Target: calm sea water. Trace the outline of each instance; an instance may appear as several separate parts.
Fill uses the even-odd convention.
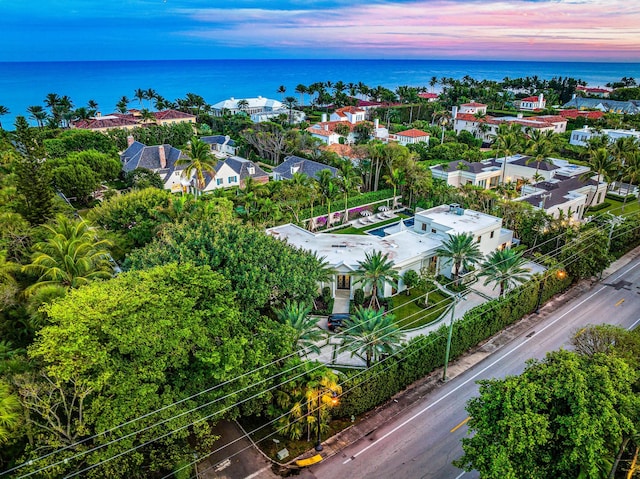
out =
[[[91,99],[97,101],[103,114],[114,111],[117,102],[123,94],[133,99],[134,90],[152,88],[164,97],[172,100],[183,97],[189,92],[203,96],[207,102],[214,103],[229,97],[241,98],[261,95],[267,97],[281,98],[276,91],[279,85],[285,85],[288,94],[294,95],[295,86],[301,83],[305,85],[320,81],[363,82],[372,87],[379,85],[393,89],[399,85],[428,86],[431,77],[450,77],[458,79],[468,75],[477,79],[501,80],[507,76],[512,78],[536,75],[544,80],[559,75],[581,79],[593,87],[628,76],[640,79],[640,63],[595,63],[429,60],[181,60],[173,61],[34,62],[0,63],[0,104],[9,108],[10,114],[0,118],[5,127],[12,125],[16,115],[26,115],[26,108],[31,105],[42,105],[46,94],[51,92],[70,96],[76,107],[83,106]],[[137,104],[137,100],[131,103],[131,108]]]

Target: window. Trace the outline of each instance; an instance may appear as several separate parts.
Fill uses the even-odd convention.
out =
[[[228,177],[228,181],[231,185],[231,183],[236,183],[237,181],[237,176],[230,176],[232,177]]]
[[[436,232],[437,234],[437,230],[432,228],[431,231],[431,233],[435,234]]]
[[[421,229],[422,231],[426,231],[427,229],[427,225],[426,223],[422,223],[421,225]]]
[[[222,178],[218,178],[217,180],[216,178],[216,185],[219,186],[223,184],[223,180]]]
[[[254,175],[255,173],[255,168],[252,166],[247,168],[249,176],[250,175]]]
[[[481,236],[478,236],[477,239],[477,243],[481,243]]]

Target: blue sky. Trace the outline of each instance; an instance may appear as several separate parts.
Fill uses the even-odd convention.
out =
[[[384,58],[546,60],[581,60],[640,61],[640,1],[632,0],[330,0],[232,0],[227,2],[211,0],[0,0],[0,61],[166,59],[269,58]]]

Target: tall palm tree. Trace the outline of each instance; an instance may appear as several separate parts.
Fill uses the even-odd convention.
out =
[[[506,183],[506,170],[507,158],[517,153],[520,147],[520,143],[515,135],[510,133],[501,134],[499,133],[497,137],[495,146],[496,148],[497,156],[501,153],[504,157],[502,168],[501,182],[502,184]]]
[[[295,331],[294,342],[294,348],[298,350],[303,350],[305,357],[310,351],[320,355],[320,348],[316,344],[325,338],[325,334],[317,325],[317,319],[312,318],[308,315],[311,311],[311,306],[301,301],[300,302],[287,300],[284,306],[280,309],[275,310],[276,316],[281,323],[289,326]]]
[[[611,174],[616,170],[616,163],[607,148],[598,148],[589,152],[589,157],[588,161],[591,171],[583,175],[583,179],[587,179],[591,177],[594,171],[597,173],[597,179],[596,192],[594,192],[585,208],[585,212],[590,207],[597,195],[597,190],[602,180],[609,181]]]
[[[140,106],[141,108],[142,106],[142,102],[145,98],[146,100],[146,91],[140,88],[139,88],[134,91],[134,97],[139,100]]]
[[[624,212],[624,207],[625,207],[629,191],[631,191],[634,184],[637,185],[640,179],[640,151],[636,151],[634,154],[629,157],[626,163],[625,168],[625,174],[626,178],[629,183],[629,187],[625,195],[621,211]]]
[[[352,161],[347,161],[340,167],[341,173],[338,181],[344,195],[344,203],[345,209],[343,222],[348,222],[348,202],[349,194],[358,190],[361,184],[361,178],[353,166]]]
[[[33,105],[28,107],[27,108],[27,112],[30,114],[29,117],[37,122],[38,127],[43,128],[43,123],[47,116],[46,112],[42,106],[38,105]]]
[[[515,253],[512,249],[494,250],[481,265],[482,270],[478,276],[486,276],[485,286],[490,283],[495,283],[500,285],[500,296],[503,297],[507,290],[529,279],[532,270],[523,266],[528,262],[520,253]]]
[[[122,96],[116,105],[116,108],[119,112],[123,114],[127,112],[130,101],[127,96]]]
[[[618,178],[621,180],[624,173],[626,163],[632,155],[633,156],[638,149],[638,145],[637,140],[633,137],[619,137],[614,142],[609,145],[609,150],[616,163],[617,169],[619,173]]]
[[[46,286],[58,286],[64,289],[77,288],[96,279],[107,279],[113,276],[113,267],[110,262],[111,256],[108,248],[113,244],[107,240],[98,240],[94,231],[85,220],[73,220],[59,214],[53,224],[43,225],[46,239],[35,244],[32,249],[31,263],[23,267],[24,272],[38,276],[36,283],[28,287],[25,292],[29,295]]]
[[[10,113],[9,109],[5,106],[4,105],[0,105],[0,117],[4,116]],[[3,129],[1,121],[0,122],[0,131]]]
[[[205,186],[205,173],[215,175],[215,170],[218,160],[212,154],[209,145],[194,137],[191,141],[187,152],[186,153],[188,157],[176,161],[177,166],[185,166],[181,176],[190,179],[195,173],[196,179],[196,186],[201,192]]]
[[[481,260],[482,256],[478,245],[474,239],[473,233],[461,233],[454,235],[450,235],[449,239],[443,242],[442,246],[436,250],[436,254],[442,258],[451,260],[453,264],[452,270],[455,287],[459,285],[459,276],[461,269],[467,269]]]
[[[399,277],[399,273],[394,268],[393,262],[384,254],[380,251],[374,251],[365,253],[365,260],[358,262],[359,268],[354,274],[355,281],[354,284],[362,283],[363,288],[371,287],[371,295],[370,307],[377,309],[381,308],[378,299],[380,291],[384,291],[385,284],[389,284],[396,288]]]
[[[290,126],[292,123],[292,113],[293,109],[297,106],[297,101],[295,97],[291,96],[288,96],[284,98],[284,103],[283,101],[284,106],[288,109],[289,113],[289,116],[288,121]]]
[[[525,163],[529,164],[535,162],[536,166],[535,174],[538,173],[541,163],[550,163],[549,157],[554,153],[555,149],[554,139],[552,130],[543,132],[541,130],[535,129],[530,134],[529,147],[528,151],[532,157]]]
[[[298,84],[295,89],[296,93],[300,94],[301,101],[300,104],[303,109],[304,107],[304,94],[309,92],[308,88],[303,84]]]
[[[277,93],[281,93],[283,101],[284,101],[284,95],[286,92],[286,87],[284,85],[280,85],[277,90]]]
[[[395,168],[391,167],[389,175],[383,175],[383,179],[389,184],[393,187],[393,206],[395,209],[396,203],[396,196],[397,188],[405,183],[405,174],[403,170],[399,168]]]
[[[238,100],[236,107],[243,112],[249,107],[249,103],[247,99]]]
[[[359,307],[346,323],[342,346],[351,352],[352,356],[356,355],[365,360],[367,369],[371,366],[372,362],[378,361],[382,355],[392,354],[397,350],[404,339],[404,335],[395,324],[393,315],[385,313],[383,309],[376,310],[371,308],[365,308]]]

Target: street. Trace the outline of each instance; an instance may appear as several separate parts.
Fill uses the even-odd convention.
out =
[[[462,455],[461,440],[467,433],[465,403],[479,392],[475,381],[522,373],[527,359],[544,357],[547,352],[566,346],[571,335],[580,328],[590,324],[606,323],[619,325],[629,329],[640,323],[640,259],[637,258],[573,300],[557,308],[532,327],[482,361],[451,380],[398,416],[394,421],[384,424],[368,436],[345,448],[342,452],[304,471],[300,476],[319,479],[340,477],[357,478],[400,478],[469,479],[478,477],[478,472],[465,473],[451,465],[451,461]]]

